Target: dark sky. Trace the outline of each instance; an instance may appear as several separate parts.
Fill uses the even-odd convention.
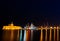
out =
[[[38,0],[40,1],[36,0],[6,0],[8,1],[4,0],[5,1],[2,0],[2,3],[0,0],[1,5],[1,9],[0,10],[1,10],[0,15],[1,13],[0,17],[0,21],[2,22],[0,22],[3,26],[3,24],[6,25],[12,21],[17,25],[21,25],[22,26],[28,23],[31,23],[32,22],[36,25],[42,25],[47,23],[47,22],[52,25],[57,25],[55,24],[59,25],[60,23],[60,2],[57,0]]]

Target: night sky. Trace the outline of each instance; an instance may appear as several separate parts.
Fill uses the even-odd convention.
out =
[[[49,25],[59,25],[60,23],[60,2],[57,0],[38,0],[40,1],[36,0],[6,0],[8,1],[5,0],[1,2],[0,1],[1,5],[0,11],[1,9],[0,14],[1,14],[0,17],[0,24],[4,25],[8,25],[7,24],[12,22],[13,20],[14,24],[23,26],[27,24],[27,23],[31,23],[31,22],[35,24],[36,25],[42,25],[47,23],[47,21]]]
[[[60,2],[57,0],[38,0],[40,1],[36,0],[9,0],[5,1],[7,0],[2,1],[4,0],[0,1],[1,6],[0,4],[1,7],[0,8],[1,12],[0,10],[0,22],[1,26],[6,25],[12,22],[13,21],[15,25],[19,25],[24,26],[28,23],[32,23],[31,22],[35,24],[36,25],[42,25],[47,24],[47,21],[49,25],[59,25],[60,23]]]

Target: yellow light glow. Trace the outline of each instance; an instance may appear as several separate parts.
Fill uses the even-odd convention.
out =
[[[52,28],[51,26],[50,28]]]
[[[3,26],[3,30],[15,30],[22,29],[22,27],[18,26],[14,26],[12,22],[11,24],[10,24],[7,26]]]
[[[54,28],[56,28],[55,26]]]

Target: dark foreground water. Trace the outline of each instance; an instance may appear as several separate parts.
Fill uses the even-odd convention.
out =
[[[3,30],[2,41],[20,41],[20,34],[20,30]],[[46,38],[45,40],[46,36],[46,31],[44,29],[43,32],[43,36],[42,41],[55,41],[60,41],[60,29],[59,32],[59,38],[58,36],[59,40],[57,40],[57,30],[55,30],[55,40],[54,39],[54,30],[52,30],[51,35],[51,40],[50,39],[50,30],[47,30],[47,40]],[[33,33],[33,37],[32,41],[36,41],[40,41],[41,34],[41,30],[37,31],[38,30],[34,30]],[[23,41],[24,34],[24,30],[22,33],[22,40],[21,41]],[[32,38],[29,38],[29,41],[31,41],[30,39]],[[29,37],[30,37],[30,36],[29,35]]]

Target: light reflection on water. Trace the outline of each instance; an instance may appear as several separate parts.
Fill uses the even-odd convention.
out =
[[[20,36],[20,30],[3,30],[3,36],[2,37],[3,38],[2,41],[23,41],[18,39],[20,39],[20,37],[17,37]],[[35,31],[32,32],[35,34],[33,35],[33,40],[32,41],[40,41],[40,37],[41,37],[41,30],[38,31],[35,30]],[[51,41],[57,41],[57,28],[54,33],[54,30],[52,30],[51,34],[52,36],[51,36],[52,38],[51,38]],[[47,30],[47,41],[49,41],[50,38],[49,37],[50,37],[50,30]],[[46,30],[43,30],[43,41],[45,41],[45,35],[46,35],[46,33],[45,34]],[[60,38],[60,30],[59,30],[59,38]],[[27,37],[29,37],[29,41],[31,38],[30,38],[31,35]],[[54,38],[56,39],[54,40]],[[54,35],[55,34],[55,35]],[[22,37],[23,38],[23,37]],[[60,40],[60,39],[59,40]],[[25,41],[25,40],[24,41]]]
[[[19,36],[19,30],[3,30],[3,34],[2,39],[3,37],[2,41],[19,41],[19,37],[16,36]]]

